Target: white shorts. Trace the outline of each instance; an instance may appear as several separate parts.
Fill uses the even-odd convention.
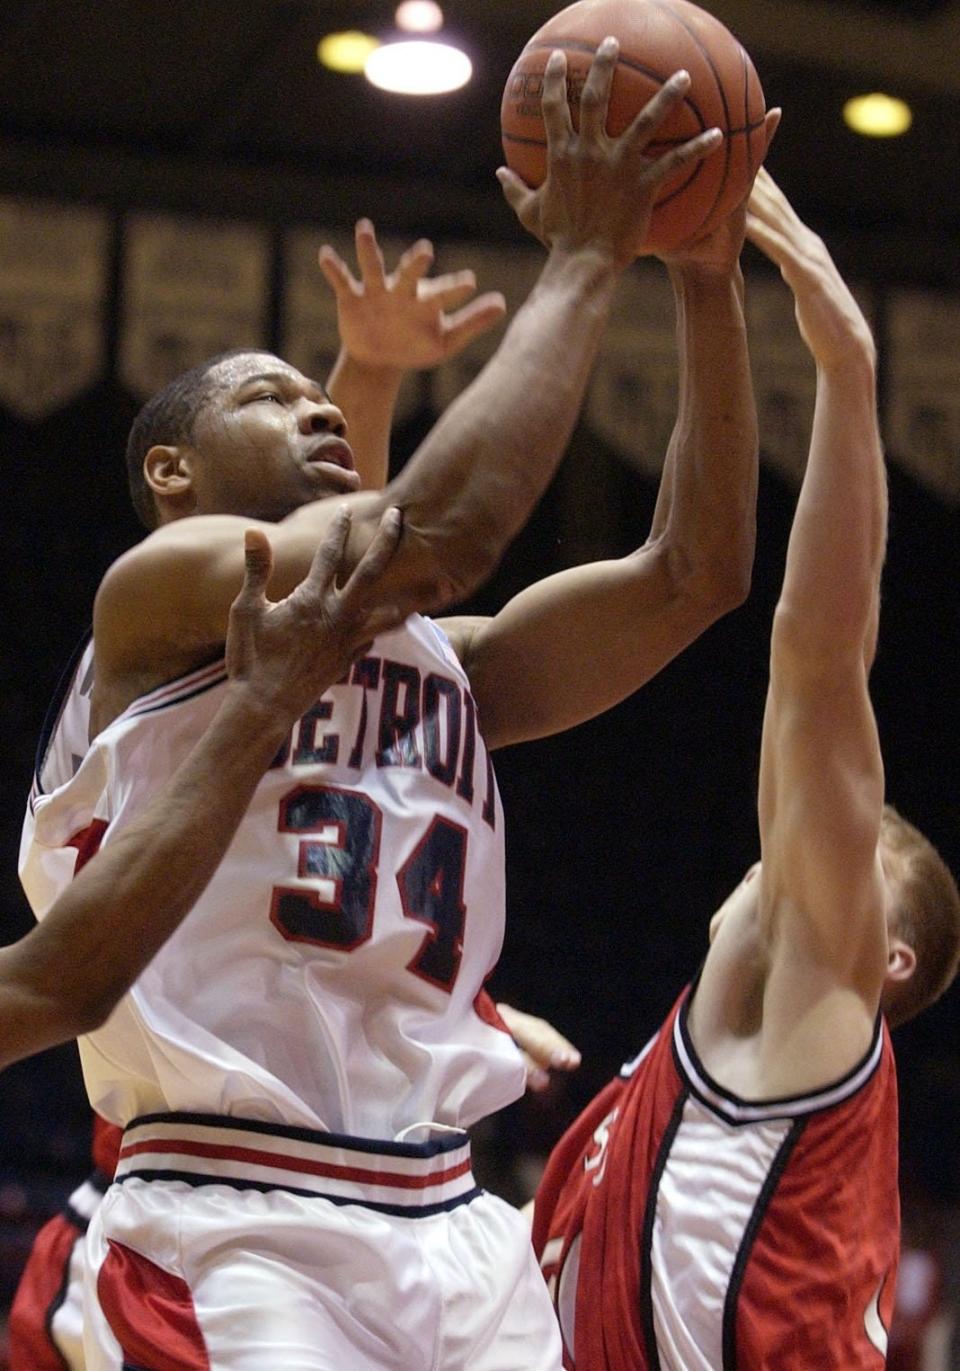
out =
[[[177,1114],[134,1121],[125,1132],[116,1178],[88,1230],[88,1277],[84,1332],[88,1371],[120,1371],[125,1366],[157,1371],[439,1371],[561,1371],[560,1336],[524,1218],[509,1205],[477,1188],[470,1169],[469,1140],[461,1132],[422,1144],[383,1143],[211,1116]]]

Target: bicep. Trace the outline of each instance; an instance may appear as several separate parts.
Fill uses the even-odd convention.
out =
[[[243,529],[263,525],[273,542],[276,526],[227,516],[212,518],[190,518],[158,531],[121,557],[108,570],[96,595],[93,624],[99,673],[134,672],[156,657],[178,657],[224,641],[230,604],[241,586],[243,574]]]
[[[688,595],[670,567],[668,555],[659,544],[649,544],[628,557],[575,567],[540,581],[520,594],[473,636],[467,670],[484,725],[488,746],[495,747],[555,733],[591,718],[619,703],[652,677],[702,631],[707,621],[703,603]]]
[[[94,628],[99,669],[108,673],[141,670],[146,662],[168,661],[172,669],[224,643],[230,608],[244,580],[244,530],[260,527],[272,545],[273,569],[267,592],[270,599],[279,600],[291,592],[308,574],[315,552],[342,504],[352,508],[353,520],[344,566],[352,568],[372,539],[386,501],[379,494],[317,501],[301,508],[277,524],[235,515],[190,516],[160,529],[116,561],[103,578],[95,603]]]

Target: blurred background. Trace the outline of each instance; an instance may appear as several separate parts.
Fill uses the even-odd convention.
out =
[[[140,402],[179,370],[226,346],[267,345],[320,377],[336,355],[336,319],[314,260],[322,240],[348,252],[355,218],[372,216],[391,256],[423,233],[435,241],[438,271],[473,265],[482,289],[503,289],[513,309],[536,276],[541,254],[518,230],[497,186],[500,92],[521,46],[559,6],[537,0],[446,0],[441,30],[413,36],[458,47],[473,65],[469,82],[452,92],[418,97],[376,89],[361,73],[333,72],[318,60],[318,43],[334,32],[355,31],[384,46],[398,31],[396,5],[362,0],[4,0],[0,8],[0,563],[4,650],[0,662],[3,804],[0,820],[0,923],[7,942],[31,925],[15,874],[19,828],[38,732],[61,667],[85,627],[103,569],[140,534],[126,501],[121,451]],[[563,737],[502,752],[496,762],[508,820],[508,940],[492,986],[498,996],[553,1020],[584,1052],[581,1070],[480,1127],[477,1140],[489,1184],[511,1198],[526,1198],[545,1152],[582,1103],[647,1039],[704,953],[707,917],[757,854],[754,793],[770,619],[808,433],[813,380],[780,279],[749,249],[745,259],[763,454],[753,595],[630,702]],[[717,0],[709,6],[750,50],[768,98],[785,116],[768,164],[806,220],[825,237],[872,319],[881,347],[882,417],[890,461],[891,524],[875,694],[891,798],[960,872],[957,571],[960,560],[960,2],[943,0]],[[532,521],[471,609],[489,612],[530,580],[590,557],[624,554],[645,539],[676,396],[672,306],[661,268],[642,262],[626,282],[568,459]],[[899,1366],[960,1366],[949,1346],[960,1277],[956,1213],[960,1194],[960,992],[899,1033],[905,1246]],[[88,1169],[89,1120],[72,1046],[6,1072],[0,1081],[0,1308],[9,1300],[33,1233]],[[399,412],[394,461],[399,465],[496,343],[499,333],[445,368],[406,383]],[[899,137],[865,137],[843,122],[846,101],[876,91],[906,102],[913,120]]]

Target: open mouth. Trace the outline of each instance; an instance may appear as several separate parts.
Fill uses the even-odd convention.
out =
[[[342,438],[331,436],[324,439],[313,447],[306,455],[307,462],[311,464],[320,463],[326,463],[338,466],[344,470],[351,472],[355,470],[352,450],[349,444]]]

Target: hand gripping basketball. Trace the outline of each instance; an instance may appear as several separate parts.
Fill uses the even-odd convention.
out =
[[[542,109],[546,64],[551,52],[560,48],[568,55],[567,95],[575,128],[581,115],[590,59],[606,35],[615,35],[620,44],[607,115],[606,132],[617,137],[676,70],[685,69],[692,78],[682,100],[674,105],[646,152],[652,157],[713,127],[721,128],[723,144],[712,157],[687,162],[660,185],[643,250],[664,255],[705,237],[745,199],[769,143],[770,129],[765,127],[763,91],[749,55],[718,19],[687,0],[578,0],[549,19],[526,43],[507,80],[501,110],[503,145],[508,165],[530,186],[540,185],[546,173],[546,139]]]
[[[579,128],[575,128],[566,97],[566,56],[561,50],[551,54],[544,71],[542,109],[547,149],[547,174],[540,188],[532,188],[506,167],[497,172],[506,197],[523,225],[547,245],[572,249],[591,247],[610,256],[617,265],[624,268],[644,247],[658,190],[666,179],[705,158],[720,142],[720,133],[714,128],[651,156],[649,151],[663,122],[684,97],[690,78],[685,71],[676,72],[649,100],[621,134],[612,138],[606,130],[611,85],[620,45],[612,36],[601,43],[589,68],[580,99]]]

